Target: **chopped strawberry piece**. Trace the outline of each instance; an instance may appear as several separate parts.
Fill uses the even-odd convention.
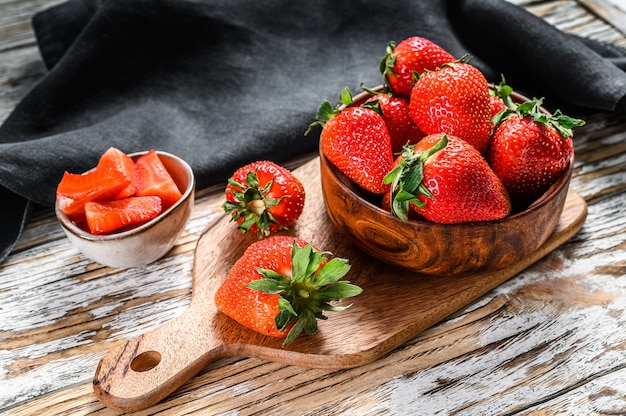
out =
[[[96,234],[106,234],[133,226],[139,225],[156,217],[162,210],[162,206],[160,198],[156,196],[146,196],[142,197],[130,197],[122,199],[100,202],[89,202],[85,204],[85,213],[88,226],[91,233]]]
[[[80,221],[84,219],[84,207],[87,202],[111,199],[129,185],[130,181],[126,176],[119,171],[112,169],[105,169],[99,170],[98,169],[82,174],[65,173],[57,188],[56,197],[58,208],[73,221]]]
[[[135,195],[137,184],[137,179],[134,161],[128,155],[117,148],[111,147],[102,155],[95,169],[113,169],[119,171],[129,178],[130,184],[112,199],[119,199]]]
[[[155,150],[151,150],[139,158],[135,163],[137,174],[137,187],[136,196],[146,196],[150,195],[159,196],[161,199],[164,212],[181,198],[181,193],[173,179],[163,164]]]

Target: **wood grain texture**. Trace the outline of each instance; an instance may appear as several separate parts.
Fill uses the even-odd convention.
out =
[[[570,186],[588,203],[588,218],[580,231],[559,248],[482,297],[373,362],[349,369],[313,369],[254,358],[224,358],[212,363],[159,404],[136,414],[199,415],[242,415],[265,414],[306,415],[448,415],[602,415],[626,413],[626,152],[626,116],[594,114],[586,116],[587,125],[576,130],[576,161]],[[0,267],[0,415],[114,415],[93,395],[92,378],[98,362],[110,348],[163,325],[184,313],[190,307],[193,251],[204,228],[220,214],[221,192],[200,190],[192,217],[175,248],[163,260],[140,269],[115,270],[90,262],[71,247],[50,210],[39,209],[15,249]],[[17,102],[44,73],[29,24],[29,14],[58,0],[0,0],[0,55],[0,120],[4,120]],[[626,40],[617,30],[573,0],[512,0],[566,31],[625,46]]]
[[[100,363],[94,377],[94,389],[100,400],[109,407],[122,411],[138,411],[156,404],[213,361],[230,356],[253,356],[267,360],[308,367],[336,369],[355,367],[372,362],[421,332],[470,303],[543,257],[573,236],[583,224],[587,214],[586,203],[573,191],[563,193],[568,197],[556,230],[544,246],[517,263],[495,271],[465,274],[453,277],[439,277],[413,273],[383,263],[348,244],[330,222],[326,213],[320,180],[320,159],[316,158],[293,172],[308,192],[303,215],[288,233],[313,243],[319,249],[350,260],[352,267],[347,279],[363,288],[363,293],[354,300],[351,308],[320,323],[320,332],[313,337],[301,336],[287,348],[280,348],[281,339],[261,336],[241,326],[217,311],[212,298],[231,267],[253,240],[254,236],[235,233],[233,224],[227,215],[222,215],[209,225],[197,242],[191,305],[182,315],[161,327],[132,339],[108,353]]]

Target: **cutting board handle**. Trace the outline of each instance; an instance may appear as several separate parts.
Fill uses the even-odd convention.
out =
[[[197,308],[190,307],[187,311],[175,319],[145,334],[138,336],[111,350],[101,359],[93,379],[93,389],[100,401],[108,407],[123,412],[142,410],[159,402],[212,362],[235,353],[218,338],[214,336],[215,332],[201,330],[207,327],[206,318],[202,319],[202,314],[197,312]]]

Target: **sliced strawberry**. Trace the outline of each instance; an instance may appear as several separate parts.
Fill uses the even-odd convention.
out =
[[[102,155],[95,169],[112,169],[120,171],[130,180],[130,184],[117,195],[113,199],[119,199],[135,195],[137,184],[137,178],[134,161],[128,155],[117,148],[111,147]]]
[[[144,196],[142,197],[130,197],[122,199],[100,202],[89,202],[85,204],[85,213],[88,226],[91,233],[96,234],[105,234],[141,224],[154,218],[162,212],[162,206],[160,198],[156,196]]]
[[[84,219],[84,207],[87,202],[94,201],[111,199],[129,185],[130,181],[127,177],[118,170],[110,169],[96,170],[98,169],[82,174],[73,174],[66,171],[57,188],[56,197],[58,208],[73,221],[80,221]]]
[[[137,187],[136,196],[147,196],[151,195],[161,197],[164,212],[166,210],[180,199],[182,195],[173,179],[163,164],[155,150],[151,150],[139,158],[135,163],[137,175]]]

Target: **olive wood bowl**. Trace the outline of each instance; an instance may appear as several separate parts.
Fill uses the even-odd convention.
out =
[[[439,224],[423,220],[411,220],[404,222],[380,207],[380,201],[364,192],[327,160],[319,147],[321,183],[326,210],[333,225],[354,245],[370,255],[386,263],[423,274],[438,275],[455,275],[496,270],[509,266],[523,259],[541,247],[554,231],[563,210],[572,172],[573,156],[560,179],[527,208],[500,220],[458,224]],[[366,93],[355,96],[353,105],[359,105],[371,95]],[[512,98],[519,103],[528,99],[523,96],[514,92]]]

